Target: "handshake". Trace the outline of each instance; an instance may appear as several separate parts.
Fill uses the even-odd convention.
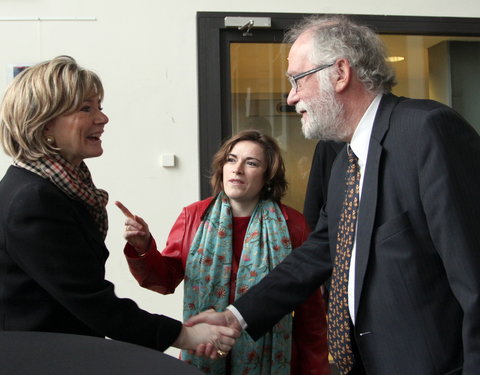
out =
[[[198,356],[214,359],[221,357],[225,357],[232,348],[240,334],[242,329],[240,324],[231,311],[227,309],[223,313],[216,312],[212,309],[203,312],[190,318],[187,322],[185,322],[179,335],[172,346],[178,348],[191,351]],[[120,202],[116,201],[115,204],[122,212],[126,216],[124,237],[135,250],[140,257],[144,256],[149,249],[152,239],[148,224],[140,217],[134,214],[125,206]]]
[[[216,312],[213,310],[208,310],[192,317],[184,323],[181,333],[172,345],[177,348],[189,350],[193,351],[195,355],[215,359],[225,357],[235,344],[237,338],[240,336],[242,328],[239,322],[232,312],[228,309],[223,312]]]

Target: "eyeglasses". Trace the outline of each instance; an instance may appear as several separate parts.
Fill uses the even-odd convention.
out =
[[[288,79],[291,85],[295,92],[297,92],[300,87],[299,86],[297,81],[300,79],[312,74],[318,72],[335,64],[336,63],[330,63],[332,64],[323,65],[293,76],[288,76]]]

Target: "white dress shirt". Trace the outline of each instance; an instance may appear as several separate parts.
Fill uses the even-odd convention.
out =
[[[357,157],[360,169],[359,202],[361,201],[361,197],[365,171],[366,167],[369,144],[373,127],[374,120],[379,106],[382,95],[378,94],[367,109],[356,128],[351,140],[349,146]],[[355,294],[354,286],[355,284],[355,273],[356,245],[356,237],[357,231],[355,231],[355,236],[350,263],[348,286],[348,297],[349,311],[352,322],[355,324],[354,308]]]

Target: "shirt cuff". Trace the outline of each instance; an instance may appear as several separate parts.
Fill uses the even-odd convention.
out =
[[[227,305],[227,309],[231,311],[235,317],[239,322],[243,330],[245,330],[248,326],[248,325],[240,313],[233,305],[229,305],[228,307]]]

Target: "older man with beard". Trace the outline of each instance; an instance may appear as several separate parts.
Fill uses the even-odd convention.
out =
[[[347,142],[333,164],[328,191],[328,199],[315,230],[304,244],[293,252],[265,278],[222,312],[204,312],[191,320],[190,324],[202,321],[245,328],[253,339],[260,337],[283,316],[291,311],[332,275],[332,286],[329,305],[329,338],[330,350],[342,374],[396,375],[417,374],[479,374],[480,359],[480,200],[476,198],[480,189],[480,138],[473,128],[452,109],[437,102],[396,97],[389,93],[394,83],[394,73],[386,63],[383,43],[374,32],[343,17],[314,17],[306,20],[288,33],[294,42],[290,51],[288,72],[292,85],[288,100],[302,116],[302,129],[307,137]],[[207,344],[205,353],[212,349]]]

